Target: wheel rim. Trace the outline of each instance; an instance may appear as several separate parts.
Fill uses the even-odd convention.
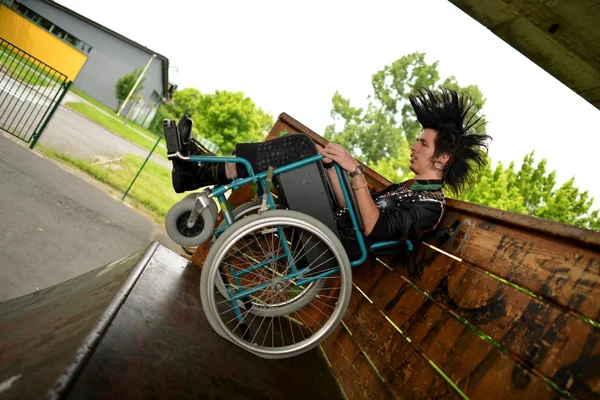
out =
[[[190,238],[198,236],[204,228],[204,221],[202,218],[198,218],[194,226],[190,229],[187,225],[187,222],[191,214],[191,210],[183,213],[177,218],[176,223],[176,227],[179,232],[184,236]]]
[[[258,355],[275,358],[295,355],[315,346],[334,329],[344,312],[350,294],[344,283],[349,279],[349,264],[345,255],[329,236],[306,221],[283,217],[261,218],[257,216],[248,224],[236,230],[218,250],[210,269],[206,286],[209,310],[219,330],[235,343]],[[222,278],[230,294],[254,292],[238,299],[224,298],[215,283]],[[261,302],[267,308],[276,309],[281,312],[268,315],[258,315],[252,312],[252,303]],[[314,277],[325,272],[329,275],[309,283],[299,286],[303,278]],[[238,272],[251,270],[237,277],[237,283],[231,284],[234,271]],[[294,273],[290,264],[298,265],[301,270]],[[286,256],[284,243],[287,243],[291,257]],[[282,231],[286,241],[279,240]]]

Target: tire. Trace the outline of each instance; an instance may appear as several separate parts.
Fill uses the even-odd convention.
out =
[[[259,215],[252,215],[237,221],[215,241],[206,258],[201,277],[200,290],[203,309],[210,324],[218,334],[248,351],[262,358],[273,359],[292,357],[303,353],[317,346],[334,330],[346,311],[350,298],[352,281],[350,263],[342,244],[333,232],[318,220],[302,213],[288,210],[272,210]],[[226,273],[226,269],[237,269],[245,275],[238,275],[240,288],[254,292],[239,300],[230,300],[229,295],[223,296],[217,284]],[[295,265],[301,267],[300,260],[309,258],[308,254],[316,248],[316,260],[291,275],[286,267],[282,273],[276,273],[280,268],[273,268],[273,264],[281,262],[289,266],[289,259],[282,249],[289,246]],[[277,307],[278,313],[261,315],[251,312],[255,302],[279,301],[276,296],[284,298],[291,296],[290,304]],[[296,291],[310,289],[296,284],[301,278],[325,273],[329,274],[312,282],[324,281],[320,286],[313,286],[315,293],[308,296],[297,296]],[[238,260],[261,263],[258,253],[268,247],[269,243],[273,244],[266,253],[265,265],[237,266]],[[319,258],[325,261],[311,267]],[[326,268],[323,272],[313,268]],[[264,345],[268,337],[272,342]],[[248,241],[256,242],[251,247]],[[275,249],[278,241],[280,248]]]
[[[166,231],[173,241],[183,246],[192,247],[197,246],[209,239],[212,235],[217,215],[216,210],[216,205],[213,200],[210,206],[202,210],[194,227],[187,229],[186,222],[195,204],[195,197],[186,197],[171,208],[168,213],[165,222]]]

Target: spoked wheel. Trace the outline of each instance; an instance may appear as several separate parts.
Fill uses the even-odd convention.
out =
[[[351,292],[351,272],[349,260],[339,239],[321,222],[304,214],[287,210],[274,210],[258,215],[252,215],[236,222],[215,241],[206,259],[202,274],[200,287],[203,309],[211,325],[219,334],[243,348],[263,358],[281,358],[290,357],[306,352],[319,344],[335,329],[347,308]],[[219,289],[219,280],[223,283],[227,291],[225,297]]]
[[[250,298],[253,306],[249,310],[250,313],[262,316],[270,316],[272,317],[284,314],[290,311],[291,299],[286,299],[281,302],[274,301],[269,304],[253,301],[251,296]],[[319,288],[323,286],[325,280],[318,280],[309,283],[306,287],[299,291],[295,302],[295,306],[301,306],[305,304],[310,300],[309,296],[313,296],[317,294]],[[232,210],[234,221],[254,215],[258,212],[262,205],[262,201],[252,201],[241,205]],[[217,279],[216,284],[220,292],[223,296],[227,296],[227,289],[223,279]],[[236,282],[230,274],[226,279],[234,291],[237,290]],[[222,220],[218,227],[220,229],[226,226],[226,221]],[[280,208],[280,204],[276,204],[276,208]],[[275,265],[281,267],[281,263]]]

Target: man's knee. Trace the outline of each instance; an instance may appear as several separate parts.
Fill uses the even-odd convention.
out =
[[[290,139],[294,139],[294,147],[305,157],[318,154],[316,146],[312,140],[307,135],[301,134],[294,134],[290,135]]]

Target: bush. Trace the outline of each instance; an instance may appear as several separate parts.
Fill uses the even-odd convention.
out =
[[[132,72],[124,75],[119,78],[115,84],[115,92],[116,98],[118,102],[117,112],[131,91],[141,73],[137,68]],[[140,92],[143,88],[143,84],[145,80],[145,77],[143,77],[138,85],[135,90],[133,94]]]

